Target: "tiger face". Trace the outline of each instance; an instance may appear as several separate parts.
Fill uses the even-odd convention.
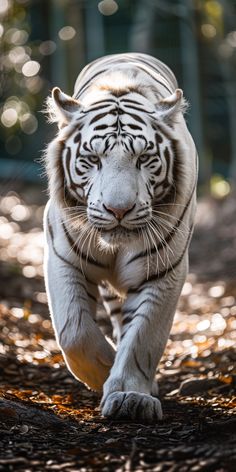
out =
[[[86,209],[87,220],[94,229],[98,230],[101,237],[107,244],[112,244],[133,239],[152,218],[152,214],[154,202],[162,202],[170,190],[173,184],[174,151],[171,141],[158,126],[161,121],[169,121],[180,109],[182,98],[182,91],[178,89],[169,97],[159,102],[158,107],[138,91],[117,91],[97,90],[92,93],[81,103],[62,93],[59,88],[54,88],[53,93],[53,99],[54,109],[59,117],[62,138],[63,148],[60,152],[60,164],[63,170],[64,180],[63,185],[76,205],[84,205]]]

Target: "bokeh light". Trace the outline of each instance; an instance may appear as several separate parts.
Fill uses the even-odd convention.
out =
[[[30,265],[27,265],[23,267],[22,272],[25,277],[30,278],[34,278],[37,274],[36,269],[35,267]]]
[[[10,127],[14,126],[17,121],[18,117],[16,110],[13,108],[6,108],[8,109],[4,110],[1,116],[1,120],[2,124],[6,127]]]
[[[40,68],[40,64],[36,61],[34,61],[30,60],[25,63],[22,68],[22,72],[26,77],[30,77],[34,76],[39,72]]]
[[[1,0],[0,5],[0,15],[5,14],[7,12],[10,5],[9,0]]]
[[[26,86],[29,91],[33,94],[35,94],[39,93],[42,88],[43,88],[44,84],[44,82],[42,78],[38,76],[36,76],[34,77],[26,78]]]
[[[32,134],[37,130],[38,126],[38,121],[36,117],[33,114],[29,113],[24,113],[20,118],[20,123],[22,131],[27,134]]]
[[[14,205],[14,206],[11,211],[11,216],[14,221],[23,221],[27,220],[30,216],[30,212],[29,208],[25,205],[19,204]]]
[[[222,176],[218,175],[214,175],[211,179],[210,184],[211,192],[214,197],[219,198],[223,198],[230,193],[230,188],[231,190],[230,183],[225,180]]]
[[[56,44],[55,42],[51,40],[47,40],[42,42],[39,47],[39,52],[43,55],[48,56],[46,55],[50,55],[55,52],[56,48]]]
[[[117,2],[113,0],[103,0],[99,2],[98,5],[99,12],[106,16],[108,16],[112,15],[117,12],[119,7],[118,6]]]
[[[216,29],[213,25],[209,24],[202,24],[201,29],[202,34],[207,38],[211,39],[212,38],[216,36]]]
[[[28,31],[23,30],[15,29],[15,31],[12,35],[11,41],[16,45],[22,45],[26,43],[28,39],[29,35],[27,32]]]
[[[73,39],[76,34],[76,30],[71,26],[65,26],[59,30],[58,35],[61,40],[66,41]]]
[[[229,45],[234,48],[236,47],[236,31],[232,31],[227,35],[226,39]]]
[[[5,35],[5,39],[7,43],[17,45],[22,45],[26,43],[28,39],[29,35],[26,30],[21,30],[17,28],[13,27],[15,28],[10,28],[6,31]]]
[[[15,69],[17,72],[21,72],[23,63],[24,64],[28,62],[30,58],[29,54],[27,54],[25,48],[21,46],[17,46],[12,49],[11,50],[8,55],[8,58],[12,64],[13,64]]]

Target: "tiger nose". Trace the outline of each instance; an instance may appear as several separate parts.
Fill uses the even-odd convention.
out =
[[[118,208],[110,206],[107,206],[104,204],[105,209],[109,212],[113,214],[116,218],[116,219],[120,221],[125,215],[128,211],[132,210],[135,205],[135,204],[125,208]]]

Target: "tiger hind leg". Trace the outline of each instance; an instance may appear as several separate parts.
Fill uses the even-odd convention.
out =
[[[99,290],[103,303],[105,309],[107,314],[110,319],[112,326],[112,337],[118,346],[120,341],[122,328],[122,316],[121,312],[122,306],[122,302],[117,295],[111,292],[106,284],[102,284],[99,288]]]

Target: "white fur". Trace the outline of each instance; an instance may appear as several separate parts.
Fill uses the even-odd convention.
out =
[[[108,64],[105,75],[93,80],[89,89],[78,99],[81,107],[67,109],[65,118],[68,122],[48,148],[47,159],[51,198],[46,208],[44,224],[46,237],[45,264],[46,287],[56,336],[68,367],[75,377],[94,390],[103,391],[102,411],[105,416],[130,418],[135,420],[154,421],[162,417],[160,402],[151,395],[158,393],[154,381],[155,371],[167,342],[176,306],[188,269],[188,254],[189,234],[195,212],[196,158],[195,147],[181,112],[184,105],[181,90],[172,90],[174,80],[170,71],[164,74],[164,65],[145,55],[150,65],[158,63],[163,74],[163,84],[170,82],[171,95],[164,91],[164,86],[151,84],[144,72],[132,75],[135,66],[129,63],[129,57],[138,62],[144,55],[127,55],[127,70],[121,65],[115,82],[113,67]],[[146,122],[144,131],[148,141],[156,140],[147,109],[158,123],[160,132],[166,137],[160,145],[160,153],[174,141],[181,167],[175,201],[160,208],[165,215],[165,224],[161,229],[163,239],[176,226],[175,236],[155,253],[129,262],[138,253],[147,250],[149,245],[155,248],[160,242],[158,232],[152,231],[148,241],[141,230],[138,234],[127,230],[135,228],[134,218],[145,211],[143,222],[150,223],[155,215],[151,198],[147,191],[145,184],[149,176],[147,168],[143,167],[139,171],[135,165],[136,159],[144,152],[142,139],[135,138],[133,142],[136,157],[131,157],[118,136],[111,153],[103,154],[103,144],[99,139],[93,141],[94,151],[103,164],[100,171],[94,166],[87,172],[88,184],[84,188],[83,195],[70,186],[70,177],[77,183],[76,164],[77,145],[74,141],[74,127],[83,120],[82,141],[90,142],[95,133],[89,123],[97,112],[92,111],[83,115],[96,101],[111,97],[107,87],[128,87],[131,82],[147,92],[145,97],[132,91],[126,96],[139,101],[144,110],[143,116]],[[118,341],[117,353],[102,334],[95,321],[98,289],[105,298],[110,293],[109,286],[118,297],[105,301],[105,306],[114,324],[114,336]],[[63,185],[68,187],[71,197],[76,198],[82,206],[83,198],[88,202],[83,214],[70,220],[63,197]],[[105,209],[109,207],[122,208],[133,208],[121,222],[123,230],[119,229],[114,215]],[[66,151],[60,152],[60,144],[64,140],[71,151],[70,176],[66,165]],[[94,69],[83,72],[77,86],[77,90],[100,65],[95,63]],[[79,249],[80,254],[73,250],[63,228],[64,224]],[[96,231],[97,223],[96,214],[104,218],[105,231]],[[61,183],[58,167],[60,158],[63,162],[65,178]],[[55,107],[63,107],[66,97],[57,94]],[[106,115],[102,122],[110,126],[113,117]],[[122,114],[123,123],[136,122]],[[162,174],[166,173],[166,162],[162,156]],[[179,219],[187,202],[187,207],[180,224]],[[61,123],[64,111],[60,109],[58,118]],[[125,324],[126,316],[131,316],[130,324]],[[158,186],[152,197],[158,199]],[[120,306],[123,312],[112,315]],[[99,67],[104,68],[105,58]],[[101,287],[105,280],[107,288]],[[172,186],[173,173],[170,168]],[[83,152],[85,158],[90,155]],[[68,112],[73,115],[68,119]],[[91,181],[93,185],[89,192]]]

